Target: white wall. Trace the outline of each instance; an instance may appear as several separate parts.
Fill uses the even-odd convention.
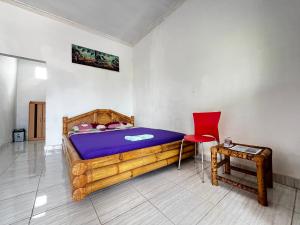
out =
[[[16,103],[16,83],[17,63],[17,59],[0,55],[0,116],[1,120],[0,131],[0,148],[4,144],[12,141],[12,131],[15,127]]]
[[[134,112],[138,125],[157,127],[191,133],[193,129],[192,112],[222,110],[220,129],[222,139],[227,136],[232,137],[234,141],[269,146],[274,149],[274,172],[300,179],[300,152],[297,148],[300,144],[300,106],[299,102],[300,94],[300,40],[300,0],[276,0],[270,1],[254,0],[250,1],[246,0],[188,0],[164,22],[134,47]]]
[[[19,59],[17,66],[17,100],[16,105],[17,103],[16,110],[16,128],[25,128],[28,135],[28,129],[29,107],[29,101],[46,101],[46,96],[47,80],[37,79],[35,76],[35,69],[38,67],[46,67],[45,63],[42,63],[23,59]]]
[[[48,75],[46,99],[46,145],[55,145],[61,143],[62,121],[63,116],[72,116],[98,108],[111,108],[125,114],[132,115],[132,48],[105,38],[92,34],[69,25],[64,24],[3,2],[0,2],[0,52],[13,55],[42,60],[47,62]],[[76,44],[108,53],[116,55],[120,57],[120,73],[71,63],[71,44]]]

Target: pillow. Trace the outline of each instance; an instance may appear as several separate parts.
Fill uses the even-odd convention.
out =
[[[108,129],[124,129],[128,128],[133,127],[133,125],[129,123],[121,122],[112,122],[110,123],[109,123],[105,125],[107,128]]]
[[[83,123],[72,127],[72,131],[77,132],[84,132],[89,131],[93,129],[92,125],[87,123]]]
[[[121,127],[120,125],[119,129],[125,129],[133,127],[133,124],[129,123],[121,123]]]
[[[79,127],[77,126],[73,126],[71,130],[71,131],[75,132],[79,132]]]
[[[121,125],[121,123],[119,122],[110,122],[112,123],[108,123],[105,125],[107,129],[118,129]]]
[[[106,126],[101,124],[98,124],[96,127],[97,130],[101,130],[102,131],[106,130]]]

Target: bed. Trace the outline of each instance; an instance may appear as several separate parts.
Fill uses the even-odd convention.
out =
[[[72,191],[72,199],[78,201],[83,199],[89,194],[96,191],[132,178],[151,171],[164,167],[177,162],[179,153],[180,145],[183,134],[156,129],[134,127],[129,129],[109,131],[107,132],[76,134],[68,135],[73,126],[82,123],[92,123],[105,124],[116,121],[134,124],[134,117],[127,116],[112,110],[106,109],[98,109],[93,111],[69,118],[63,116],[63,150],[67,164]],[[147,140],[133,142],[124,140],[124,135],[133,136],[145,133],[153,134],[155,138]],[[193,156],[194,152],[194,145],[189,143],[184,143],[182,159]]]

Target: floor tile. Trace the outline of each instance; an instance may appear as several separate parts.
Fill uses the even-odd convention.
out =
[[[280,225],[286,225],[291,224],[292,212],[293,211],[281,206],[271,203],[266,207],[259,205],[257,201],[256,196],[248,192],[240,190],[235,189],[228,194],[227,194],[223,200],[199,223],[202,224],[238,224],[261,225],[265,224]]]
[[[197,161],[196,166],[193,159],[182,161],[182,167],[180,171],[175,164],[140,176],[130,181],[109,187],[103,190],[94,193],[81,202],[72,202],[67,170],[61,149],[49,150],[44,151],[44,142],[26,142],[9,144],[0,150],[0,209],[0,224],[24,225],[28,224],[32,209],[35,204],[34,216],[31,220],[30,224],[69,224],[100,225],[95,208],[102,223],[115,224],[188,224],[224,224],[237,225],[292,224],[292,209],[295,203],[295,211],[293,219],[293,224],[300,224],[300,192],[296,193],[295,189],[275,183],[273,189],[268,189],[269,206],[265,207],[258,205],[256,195],[235,188],[221,182],[217,187],[211,185],[210,176],[210,162],[205,162],[205,183],[201,183],[201,162]],[[231,176],[222,173],[222,169],[219,169],[219,174],[237,181],[241,180],[245,183],[257,187],[256,178],[233,171]],[[35,197],[37,187],[39,187],[36,202]]]
[[[163,170],[161,170],[161,174],[167,179],[172,182],[177,184],[182,182],[186,179],[196,174],[197,173],[196,169],[191,169],[191,166],[185,166],[185,164],[184,163],[179,171],[175,165],[173,165],[168,167]]]
[[[297,194],[295,206],[295,212],[300,213],[300,190],[297,190]]]
[[[16,142],[11,144],[14,146],[14,153],[17,155],[26,153],[37,152],[45,152],[44,149],[45,144],[44,141],[32,141],[28,142]]]
[[[49,166],[50,167],[54,166],[53,165],[53,164],[63,166],[65,165],[65,161],[63,153],[61,151],[60,149],[60,152],[51,153],[50,155],[48,152],[45,158],[45,164]]]
[[[283,185],[276,183],[274,183],[272,189],[268,189],[267,195],[268,197],[268,201],[273,202],[271,203],[277,204],[288,209],[293,210],[295,202],[296,190],[293,188]]]
[[[201,172],[202,167],[202,163],[200,158],[199,160],[197,157],[196,161],[192,158],[188,159],[186,159],[181,162],[181,168],[183,169],[187,169],[196,170],[197,172]],[[204,169],[206,169],[210,168],[210,162],[206,161],[204,161]],[[173,164],[173,166],[177,168],[177,164]]]
[[[105,223],[126,212],[142,203],[147,200],[136,190],[127,182],[126,183],[122,183],[118,185],[112,186],[97,192],[91,195],[91,199],[95,207],[101,222]]]
[[[165,217],[154,207],[148,202],[145,202],[129,211],[125,213],[111,221],[106,224],[109,225],[158,225],[172,225],[172,223]]]
[[[217,204],[232,188],[231,186],[222,182],[219,182],[219,186],[213,186],[211,183],[210,178],[211,177],[206,174],[205,175],[205,181],[206,182],[202,183],[201,176],[200,174],[197,174],[190,177],[182,183],[179,185],[189,190],[198,196],[215,204]]]
[[[7,150],[1,150],[0,148],[0,175],[5,172],[14,161],[16,157],[13,153],[7,153]]]
[[[231,213],[223,212],[222,209],[215,207],[217,208],[213,208],[204,218],[203,217],[197,225],[251,225],[244,221],[243,221],[239,219],[239,215],[236,215]]]
[[[97,217],[96,213],[90,201],[91,200],[84,200],[80,202],[74,202],[60,206],[51,210],[41,213],[36,215],[31,218],[30,224],[34,224],[47,225],[49,224],[54,225],[87,225],[85,224],[93,225],[100,224]]]
[[[59,149],[49,149],[45,151],[46,156],[48,157],[48,156],[63,155],[63,151],[62,148],[57,148]]]
[[[25,142],[23,143],[18,143],[18,150],[15,150],[16,156],[17,154],[16,162],[21,161],[35,160],[38,161],[43,160],[43,159],[45,156],[44,146],[43,142],[35,143],[36,142],[28,143],[30,142]]]
[[[12,164],[11,165],[8,169],[9,170],[25,170],[30,172],[41,171],[43,169],[44,163],[44,158],[43,160],[39,160],[31,159],[33,160],[16,161]]]
[[[31,215],[35,197],[35,192],[25,194],[21,195],[15,197],[0,201],[0,224],[10,224],[30,217]]]
[[[56,185],[43,189],[39,189],[36,198],[34,208],[33,215],[35,215],[53,208],[72,202],[71,189],[68,184],[69,183],[63,183],[61,184]]]
[[[185,189],[179,186],[175,186],[175,187],[150,199],[150,202],[156,207],[165,215],[175,224],[186,224],[184,225],[192,224],[196,224],[214,205],[200,197]]]
[[[39,177],[32,177],[28,178],[25,178],[7,183],[3,184],[1,184],[0,195],[0,200],[6,199],[14,197],[18,195],[27,193],[32,192],[37,190],[38,183],[39,181]]]
[[[0,184],[9,183],[7,182],[17,181],[21,179],[33,177],[38,176],[40,176],[43,169],[43,161],[39,160],[39,161],[32,160],[26,161],[27,160],[23,161],[20,161],[12,163],[8,169],[0,176]]]
[[[14,223],[12,224],[10,225],[28,225],[30,220],[30,218],[28,218]]]
[[[294,186],[295,184],[295,188],[300,189],[300,179],[295,179]]]
[[[177,185],[167,179],[160,173],[163,169],[160,170],[151,172],[138,177],[132,180],[131,184],[144,196],[149,199],[162,192],[166,191],[171,188]]]
[[[43,152],[37,152],[39,153],[33,152],[27,152],[23,154],[19,154],[16,159],[15,161],[18,162],[34,160],[37,162],[41,161],[45,161],[44,160],[45,157]]]
[[[293,218],[293,220],[292,225],[300,225],[300,213],[294,213]]]
[[[259,225],[263,224],[268,225],[287,225],[291,224],[292,211],[278,205],[269,205],[269,207],[257,207],[255,211],[249,216],[248,216],[250,223],[248,224]],[[242,215],[241,220],[246,217],[247,216],[243,216]]]
[[[42,189],[55,185],[56,185],[69,182],[69,176],[66,168],[55,164],[51,166],[53,167],[46,167],[44,171],[42,172],[40,180],[39,188]]]
[[[268,202],[273,202],[271,203],[277,204],[288,209],[293,210],[293,209],[295,202],[296,189],[280,184],[274,182],[273,184],[273,188],[268,188],[267,190],[267,194]],[[243,183],[249,186],[257,188],[257,186],[256,177],[248,175],[247,175],[242,182]]]

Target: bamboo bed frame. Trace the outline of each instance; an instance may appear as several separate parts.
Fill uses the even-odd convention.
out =
[[[120,113],[107,109],[98,109],[93,111],[76,116],[71,118],[63,117],[63,150],[67,164],[72,191],[72,199],[78,201],[83,199],[89,194],[96,191],[132,178],[140,175],[169,165],[178,161],[178,157],[180,148],[181,141],[178,141],[150,147],[144,148],[122,153],[102,157],[86,160],[81,159],[68,137],[68,133],[73,126],[84,122],[87,123],[95,123],[104,124],[116,121],[120,121],[134,124],[134,116],[129,117]],[[185,143],[184,145],[182,159],[187,158],[194,155],[194,145],[190,143]]]

